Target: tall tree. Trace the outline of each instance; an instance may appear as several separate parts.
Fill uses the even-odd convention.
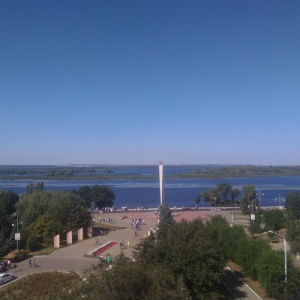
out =
[[[235,199],[239,195],[239,191],[238,189],[234,189],[230,184],[226,183],[220,183],[214,188],[209,191],[204,192],[203,191],[202,196],[206,202],[210,203],[211,206],[231,206],[239,203],[239,201]]]
[[[248,213],[255,212],[259,204],[257,199],[256,196],[255,186],[253,185],[245,185],[243,188],[243,193],[241,199],[241,209],[244,214]]]
[[[265,228],[266,230],[277,231],[283,228],[285,224],[285,217],[283,211],[278,209],[271,209],[273,210],[268,210],[263,213],[263,221],[265,224]]]
[[[189,293],[183,282],[167,270],[155,266],[142,264],[139,262],[133,262],[122,255],[117,257],[112,269],[107,271],[104,265],[100,265],[90,271],[87,275],[87,280],[82,284],[73,289],[67,298],[73,300],[85,298],[88,299],[96,299],[105,300],[109,299],[122,300],[151,300],[155,299],[184,300],[189,300]]]
[[[101,209],[105,207],[112,207],[116,198],[114,193],[111,189],[106,186],[100,185],[94,185],[90,187],[89,186],[85,186],[81,187],[78,191],[79,195],[85,200],[87,206],[91,208],[91,203],[93,202],[95,206]]]
[[[196,209],[198,209],[199,204],[201,200],[201,193],[198,193],[194,200],[196,205]]]
[[[287,194],[286,197],[285,206],[287,210],[287,212],[290,218],[298,220],[300,219],[300,192],[298,191]]]
[[[175,222],[172,215],[172,212],[168,206],[168,205],[169,204],[165,203],[159,207],[159,220],[157,236],[158,238],[159,239],[166,236],[166,233],[169,227],[175,224]]]

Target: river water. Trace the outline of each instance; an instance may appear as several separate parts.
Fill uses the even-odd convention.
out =
[[[295,191],[300,191],[300,176],[287,176],[283,177],[259,177],[215,179],[170,179],[166,178],[164,182],[165,190],[165,198],[169,206],[195,206],[194,200],[197,194],[214,188],[217,184],[225,182],[240,190],[240,197],[244,185],[251,184],[255,186],[257,193],[260,192],[262,206],[277,206],[284,205],[284,197],[289,193]],[[158,168],[152,168],[146,168],[134,169],[135,174],[145,175],[145,179],[133,180],[124,179],[114,180],[43,180],[44,184],[44,190],[77,190],[82,186],[87,185],[91,186],[96,184],[109,186],[116,194],[115,207],[127,206],[128,208],[145,207],[157,207],[159,204],[159,181],[147,178],[148,175],[158,175]],[[17,193],[21,193],[25,192],[26,186],[30,180],[24,178],[16,180],[0,180],[0,189],[6,191],[13,191]],[[119,170],[120,174],[125,173],[130,174],[133,172],[130,168],[127,170]],[[167,169],[166,167],[165,174],[175,172],[173,168]],[[199,206],[209,206],[202,199]]]

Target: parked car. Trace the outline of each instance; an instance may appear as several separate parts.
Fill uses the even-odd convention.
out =
[[[1,273],[0,276],[0,285],[4,284],[14,279],[14,275],[10,273]]]

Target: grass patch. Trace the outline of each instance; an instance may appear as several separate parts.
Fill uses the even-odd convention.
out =
[[[8,286],[1,289],[0,292],[0,299],[4,300],[17,299],[31,299],[60,299],[61,295],[66,295],[81,281],[81,277],[77,274],[72,272],[71,273],[49,272],[44,272],[46,273],[33,274],[21,279],[14,283],[12,283]]]
[[[127,227],[116,226],[114,225],[103,223],[97,223],[93,225],[93,228],[97,228],[97,229],[99,228],[100,230],[111,231],[118,231],[116,230],[126,229]]]
[[[28,255],[31,256],[35,256],[48,255],[55,251],[55,248],[52,246],[47,246],[37,251],[31,252],[30,251]]]

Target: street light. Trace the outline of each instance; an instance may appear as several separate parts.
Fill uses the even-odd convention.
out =
[[[258,201],[260,208],[261,206],[261,195],[264,195],[264,193],[261,193],[260,189],[258,193],[259,194],[255,194],[259,196],[258,197],[259,203]]]
[[[20,232],[19,234],[19,224],[22,224],[22,222],[19,223],[18,214],[17,212],[16,214],[17,218],[16,227],[15,240],[17,244],[17,250],[19,250]],[[15,225],[16,224],[12,224],[13,228]]]
[[[283,201],[284,203],[285,199],[286,198],[282,198],[280,195],[280,193],[278,198],[275,198],[275,202],[276,201],[278,200],[280,209],[282,210],[283,208],[281,205],[281,201]]]
[[[272,233],[281,237],[284,239],[284,248],[285,264],[285,283],[287,283],[287,245],[286,241],[285,236],[282,235],[274,232],[275,231],[268,230],[269,233]]]

